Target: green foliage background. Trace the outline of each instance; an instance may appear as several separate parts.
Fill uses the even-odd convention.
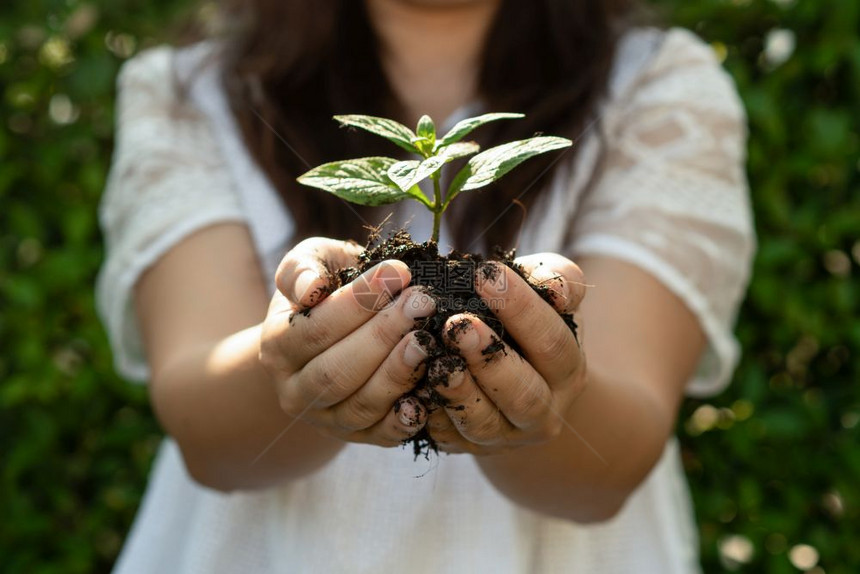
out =
[[[754,280],[737,329],[746,353],[730,390],[714,400],[686,402],[679,428],[698,514],[705,570],[790,573],[811,567],[809,544],[819,556],[812,574],[860,572],[860,323],[857,319],[860,266],[860,4],[854,0],[703,0],[660,0],[667,21],[689,27],[711,42],[738,84],[749,113],[751,132],[749,167],[760,243]],[[0,6],[0,518],[0,570],[7,572],[103,572],[111,566],[135,512],[160,435],[142,388],[123,383],[112,371],[110,351],[93,306],[93,281],[103,253],[95,213],[111,154],[114,76],[125,58],[166,36],[167,25],[189,10],[189,1],[161,0],[13,0]],[[773,65],[765,54],[766,39],[772,30],[792,30],[798,46],[786,63]]]

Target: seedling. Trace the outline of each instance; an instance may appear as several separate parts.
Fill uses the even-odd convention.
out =
[[[481,152],[478,143],[461,141],[476,128],[496,120],[522,118],[524,114],[510,113],[490,113],[460,121],[441,138],[437,138],[434,122],[427,114],[421,117],[414,132],[403,124],[389,119],[363,115],[342,115],[333,117],[343,125],[362,129],[387,139],[403,149],[421,158],[402,161],[388,157],[367,157],[330,162],[312,169],[298,178],[299,183],[327,191],[345,200],[361,205],[374,206],[394,203],[407,199],[417,200],[434,214],[432,240],[438,244],[441,219],[446,209],[460,193],[485,187],[501,178],[525,160],[538,155],[570,146],[573,142],[563,137],[539,136],[500,145]],[[472,156],[453,178],[443,194],[440,181],[443,167],[452,160]],[[420,183],[428,178],[433,182],[433,197],[428,197],[420,187]]]
[[[419,158],[403,161],[388,157],[368,157],[331,162],[315,167],[297,179],[300,183],[327,191],[345,200],[362,205],[377,206],[412,199],[424,205],[434,216],[431,241],[418,244],[402,229],[374,245],[373,236],[353,267],[341,269],[333,273],[332,290],[357,280],[368,269],[391,258],[408,264],[412,276],[410,285],[421,286],[436,302],[436,314],[416,321],[415,328],[426,343],[432,337],[426,371],[410,394],[399,399],[395,407],[405,400],[417,400],[431,410],[447,404],[443,396],[435,390],[446,384],[451,372],[465,369],[465,359],[445,344],[446,321],[455,314],[469,313],[486,323],[494,332],[493,342],[481,351],[487,361],[493,360],[509,348],[519,353],[519,346],[495,315],[490,302],[483,300],[476,290],[475,277],[494,279],[495,266],[484,266],[489,259],[505,264],[527,281],[525,271],[514,261],[515,251],[503,252],[500,247],[490,256],[454,251],[443,257],[438,252],[439,229],[443,213],[461,193],[482,188],[500,179],[526,159],[573,145],[570,140],[559,137],[540,136],[504,144],[481,152],[477,143],[462,140],[475,129],[489,122],[524,117],[514,113],[492,113],[460,121],[445,136],[437,137],[434,122],[426,115],[420,119],[415,131],[393,120],[363,115],[334,116],[342,125],[363,129],[385,138]],[[411,439],[416,456],[437,448],[426,427]],[[454,176],[443,193],[441,178],[443,167],[454,160],[470,157]],[[529,284],[543,299],[552,304],[554,293],[548,285]],[[577,329],[571,313],[560,315],[575,335]],[[432,198],[419,185],[429,178],[432,182]],[[361,297],[358,304],[376,310],[377,295],[369,306]],[[456,324],[448,329],[449,338],[458,334]],[[361,284],[352,291],[361,291]]]

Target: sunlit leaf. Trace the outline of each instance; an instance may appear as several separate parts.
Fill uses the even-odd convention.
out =
[[[419,151],[412,142],[416,135],[411,129],[393,120],[373,116],[363,115],[338,115],[333,117],[344,126],[356,127],[385,138],[394,143],[403,149],[412,153],[419,153]]]
[[[475,142],[459,142],[447,146],[437,153],[440,155],[452,159],[456,159],[476,153],[480,150],[480,146]]]
[[[461,191],[466,191],[481,188],[498,180],[524,161],[538,155],[571,146],[572,142],[565,138],[546,136],[541,136],[512,142],[488,149],[471,158],[455,177],[449,189],[448,196],[448,202]]]
[[[465,119],[455,124],[451,130],[440,139],[438,139],[434,149],[438,150],[444,147],[452,144],[460,140],[477,128],[487,123],[503,119],[516,119],[524,117],[524,114],[516,113],[490,113],[479,116]]]
[[[416,160],[398,162],[390,167],[387,174],[391,180],[395,182],[401,190],[406,191],[435,173],[446,163],[454,158],[440,155],[434,156],[420,162]]]
[[[298,178],[299,183],[330,192],[340,198],[357,204],[374,206],[392,203],[410,197],[409,193],[402,191],[387,175],[387,170],[398,161],[385,157],[368,157],[327,163],[310,170]]]

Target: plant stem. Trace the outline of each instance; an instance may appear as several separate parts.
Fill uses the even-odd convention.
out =
[[[443,205],[441,188],[439,178],[439,172],[438,172],[431,176],[434,188],[434,197],[433,212],[434,216],[433,229],[431,239],[438,244],[441,219],[445,206]]]

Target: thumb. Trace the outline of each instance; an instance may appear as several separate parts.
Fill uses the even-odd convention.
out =
[[[547,292],[554,308],[561,313],[573,313],[578,307],[585,295],[586,287],[585,278],[581,269],[574,262],[559,254],[553,253],[538,253],[517,258],[514,262],[521,266],[529,283]]]
[[[286,254],[279,265],[275,278],[277,290],[296,307],[302,309],[313,307],[323,300],[333,290],[335,283],[335,273],[340,269],[356,265],[358,257],[364,249],[356,243],[342,241],[321,237],[314,237],[303,240]]]

